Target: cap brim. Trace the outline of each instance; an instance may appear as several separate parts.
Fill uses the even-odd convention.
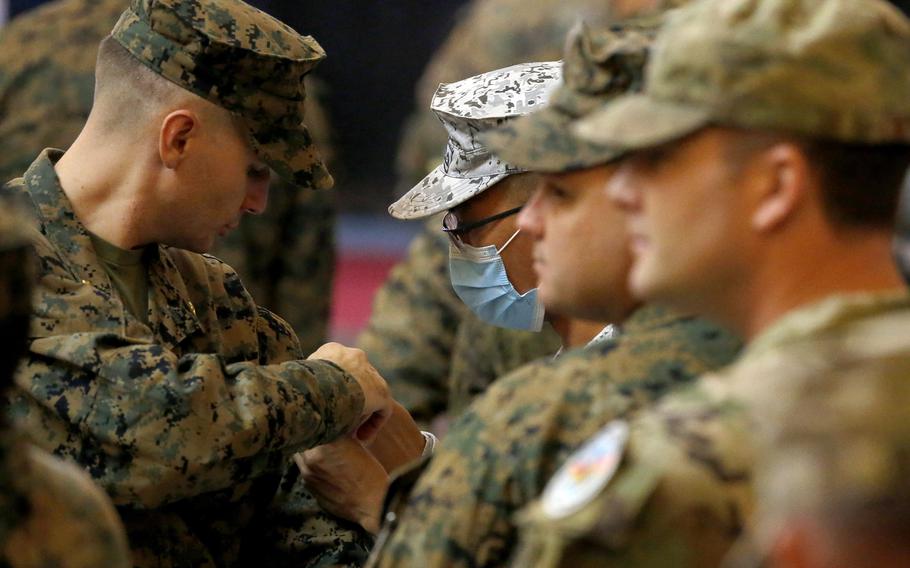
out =
[[[622,152],[626,152],[654,147],[678,139],[699,129],[710,122],[710,115],[705,109],[673,102],[658,101],[644,94],[622,96],[616,99],[597,111],[577,121],[572,128],[575,135],[582,139],[592,143],[610,147]]]
[[[250,128],[254,151],[282,178],[300,188],[329,189],[334,186],[334,180],[322,160],[321,156],[306,127],[302,125],[292,130],[275,128],[265,129]]]
[[[573,126],[577,119],[553,107],[545,109],[519,118],[497,129],[481,135],[482,142],[504,161],[517,167],[536,172],[553,173],[580,169],[594,166],[608,162],[616,158],[620,153],[614,148],[580,138],[573,132]]]
[[[388,210],[391,215],[399,219],[417,219],[424,218],[457,206],[490,187],[510,174],[506,173],[468,178],[459,178],[447,176],[441,164],[432,171],[410,190],[394,203],[390,205]]]

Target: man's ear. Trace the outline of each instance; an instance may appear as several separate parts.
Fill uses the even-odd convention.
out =
[[[812,178],[812,174],[809,163],[804,154],[796,144],[784,142],[772,146],[755,157],[756,166],[752,171],[754,176],[751,181],[755,192],[755,204],[751,219],[752,227],[761,233],[775,230],[794,216],[805,203]]]
[[[170,169],[176,169],[186,155],[188,141],[197,134],[199,127],[199,121],[196,114],[188,110],[181,109],[172,112],[165,117],[162,122],[159,135],[159,156],[164,166]]]

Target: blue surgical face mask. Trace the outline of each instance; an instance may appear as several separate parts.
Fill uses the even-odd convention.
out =
[[[451,281],[455,292],[464,303],[484,322],[501,327],[521,330],[540,331],[543,321],[544,309],[538,298],[537,288],[530,290],[524,294],[519,294],[509,281],[501,253],[519,233],[519,228],[498,251],[495,246],[475,247],[464,244],[459,248],[450,244],[449,264]]]

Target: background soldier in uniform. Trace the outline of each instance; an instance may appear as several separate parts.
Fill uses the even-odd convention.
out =
[[[627,431],[612,448],[610,462],[577,509],[561,515],[547,510],[547,494],[559,493],[564,477],[557,474],[541,501],[524,512],[525,536],[515,566],[624,566],[633,557],[637,566],[716,566],[748,524],[754,505],[752,475],[762,440],[796,410],[801,387],[811,383],[824,390],[828,377],[848,368],[856,387],[843,390],[845,396],[877,390],[862,383],[884,362],[910,359],[908,336],[893,331],[910,323],[910,299],[890,256],[897,196],[910,159],[910,76],[910,22],[887,3],[873,0],[704,0],[672,13],[655,43],[643,94],[620,98],[577,126],[582,138],[628,152],[608,185],[609,196],[627,211],[635,259],[629,283],[637,296],[703,312],[741,332],[750,342],[742,358],[728,369],[662,401],[657,407],[614,427]],[[567,462],[568,471],[587,461],[584,450]]]
[[[448,270],[448,239],[438,230],[442,219],[432,218],[414,240],[404,261],[395,267],[375,299],[369,324],[357,342],[387,381],[394,394],[418,422],[429,424],[438,417],[434,430],[443,432],[449,418],[456,418],[471,397],[486,388],[494,379],[532,360],[553,354],[558,347],[554,334],[540,335],[488,326],[472,315],[452,291]],[[599,0],[549,0],[531,3],[513,0],[476,0],[465,8],[453,30],[428,65],[417,87],[415,109],[406,126],[398,152],[399,190],[408,190],[438,165],[446,144],[446,135],[428,104],[440,83],[451,83],[485,72],[525,62],[554,60],[560,58],[566,33],[580,16],[593,23],[604,23],[611,12],[611,2]],[[635,0],[650,5],[652,0]]]
[[[294,333],[284,321],[254,303],[234,271],[214,258],[196,254],[209,249],[217,236],[237,227],[242,214],[265,209],[271,168],[303,187],[328,187],[332,182],[303,123],[304,76],[324,55],[317,43],[238,0],[203,1],[135,0],[99,49],[94,107],[84,128],[66,154],[54,149],[43,152],[23,176],[5,188],[32,206],[42,235],[36,243],[41,268],[27,358],[18,373],[12,408],[29,421],[30,433],[42,447],[80,462],[107,491],[125,519],[137,565],[233,565],[243,556],[277,565],[358,564],[366,542],[362,535],[327,518],[294,519],[294,506],[274,500],[279,477],[293,452],[354,432],[369,440],[390,410],[386,386],[360,352],[329,344],[305,361]],[[266,525],[282,521],[294,524],[282,539],[265,530]]]
[[[25,435],[10,425],[5,406],[0,419],[0,564],[13,568],[94,568],[98,567],[125,568],[131,566],[124,530],[110,501],[85,472],[28,444]],[[34,274],[34,258],[28,224],[23,221],[23,214],[8,201],[0,198],[0,329],[3,351],[0,360],[0,389],[4,394],[11,385],[16,364],[25,351]]]

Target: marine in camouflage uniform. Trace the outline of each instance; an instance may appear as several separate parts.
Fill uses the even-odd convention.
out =
[[[39,446],[80,463],[109,494],[125,520],[137,566],[228,566],[257,561],[275,565],[358,565],[369,543],[361,530],[316,512],[314,499],[302,500],[290,454],[331,440],[356,428],[366,399],[354,377],[329,361],[304,360],[296,335],[283,320],[255,304],[234,270],[213,257],[161,245],[147,246],[148,321],[130,312],[97,254],[91,238],[62,188],[54,166],[64,153],[52,149],[42,152],[22,178],[10,182],[4,190],[24,201],[35,215],[41,235],[35,242],[40,264],[27,359],[18,371],[12,405]],[[118,22],[109,41],[163,78],[240,116],[260,159],[299,186],[324,188],[332,183],[302,122],[303,76],[325,55],[317,43],[239,1],[135,0]],[[220,71],[204,81],[198,75],[217,67]]]
[[[496,566],[506,563],[518,535],[511,515],[538,495],[548,479],[579,444],[616,416],[624,416],[693,381],[704,372],[728,364],[738,351],[739,341],[714,325],[657,306],[633,307],[617,336],[600,344],[550,360],[533,363],[497,380],[454,424],[406,501],[392,496],[399,506],[390,513],[371,558],[376,566]],[[593,33],[580,28],[570,38],[563,71],[564,83],[551,96],[548,109],[505,125],[506,135],[488,134],[485,138],[505,161],[551,173],[604,164],[615,156],[610,148],[575,141],[568,128],[578,116],[585,115],[619,93],[640,86],[642,71],[654,26],[634,24],[611,32]],[[531,148],[550,149],[544,161],[528,154]],[[603,304],[619,302],[612,294],[604,290]],[[505,157],[503,147],[514,148]]]
[[[685,164],[700,176],[711,170],[704,145],[698,155],[693,145],[717,141],[715,160],[751,130],[793,133],[844,145],[854,172],[867,172],[854,152],[879,152],[880,186],[869,191],[846,219],[836,223],[820,213],[823,187],[803,191],[799,216],[815,215],[815,225],[795,227],[790,217],[774,226],[779,240],[770,245],[766,234],[757,237],[762,220],[743,211],[724,211],[728,218],[753,220],[752,246],[775,250],[814,274],[815,281],[807,283],[804,272],[778,269],[769,273],[755,255],[739,260],[739,317],[715,305],[704,303],[752,336],[744,356],[733,366],[669,397],[628,423],[614,422],[613,447],[606,454],[609,465],[584,483],[589,489],[569,510],[559,508],[556,497],[583,483],[571,481],[571,471],[587,462],[584,452],[570,458],[563,473],[553,479],[541,499],[521,512],[522,540],[513,566],[717,566],[737,540],[748,534],[755,505],[755,464],[773,464],[775,432],[791,421],[813,423],[817,415],[796,412],[803,388],[826,390],[829,378],[846,371],[849,383],[831,382],[831,388],[841,388],[843,405],[871,403],[888,392],[866,381],[884,364],[910,360],[910,340],[893,330],[908,326],[910,300],[890,260],[888,246],[898,188],[909,160],[910,80],[900,71],[910,65],[910,22],[885,3],[871,0],[706,0],[670,15],[655,44],[644,93],[620,99],[581,121],[575,130],[583,139],[630,152],[616,175],[630,187],[610,187],[611,195],[634,215],[643,215],[631,185],[654,183],[654,170],[675,173],[661,182],[694,196],[686,205],[700,210],[716,194],[688,187],[678,179]],[[740,175],[715,185],[715,191],[748,191],[743,171],[754,181],[780,165],[758,161],[786,144],[774,139],[738,160]],[[865,243],[862,251],[842,247],[839,240],[801,241],[800,229],[817,235],[825,231]],[[769,307],[767,299],[779,294],[782,286],[809,294],[777,305]],[[664,283],[666,287],[690,284],[698,276],[690,271]],[[743,292],[748,285],[763,292],[751,305]],[[652,207],[672,214],[653,192],[648,198]],[[723,274],[721,255],[703,269]],[[856,175],[847,182],[857,192],[866,181]],[[707,124],[735,126],[738,130],[703,129]],[[747,319],[774,309],[763,323]],[[647,284],[639,280],[644,294],[660,295]],[[638,153],[653,166],[650,170],[635,159]],[[694,244],[679,242],[679,255]],[[853,261],[861,270],[843,269]],[[744,250],[735,238],[731,246]],[[810,484],[797,491],[814,491]],[[742,62],[761,62],[754,68]]]
[[[419,423],[427,424],[448,409],[456,412],[466,404],[464,394],[479,391],[499,376],[537,358],[553,355],[558,348],[556,336],[548,332],[546,336],[488,327],[468,311],[452,290],[448,269],[448,239],[440,232],[441,221],[433,218],[415,238],[404,261],[398,264],[377,294],[368,325],[357,342],[369,355],[370,359],[390,385],[395,396]],[[602,0],[547,1],[530,3],[510,0],[479,0],[470,4],[443,45],[433,57],[418,85],[415,110],[409,119],[398,153],[399,187],[409,189],[440,163],[447,136],[427,104],[440,83],[447,83],[522,62],[555,60],[560,57],[566,33],[580,15],[599,23],[606,20],[611,4]],[[498,361],[492,372],[489,366],[488,361]]]
[[[85,472],[28,444],[23,434],[10,425],[4,408],[0,421],[0,564],[12,568],[94,568],[98,567],[125,568],[131,566],[125,532],[110,501]],[[29,226],[7,200],[0,200],[0,293],[0,334],[4,347],[0,368],[0,389],[4,392],[10,387],[17,360],[24,354],[28,324],[30,296],[34,274]]]
[[[108,34],[129,2],[125,0],[55,0],[19,16],[0,31],[0,183],[21,176],[41,150],[48,147],[66,149],[79,133],[92,107],[95,63],[98,43]],[[259,304],[282,315],[297,332],[303,352],[310,353],[323,343],[326,334],[334,260],[334,202],[331,193],[298,191],[282,180],[275,180],[269,207],[263,215],[246,219],[239,230],[227,236],[213,252],[236,270]],[[327,116],[312,93],[307,99],[307,126],[330,166],[332,158]],[[307,88],[318,87],[319,83],[308,77]]]

